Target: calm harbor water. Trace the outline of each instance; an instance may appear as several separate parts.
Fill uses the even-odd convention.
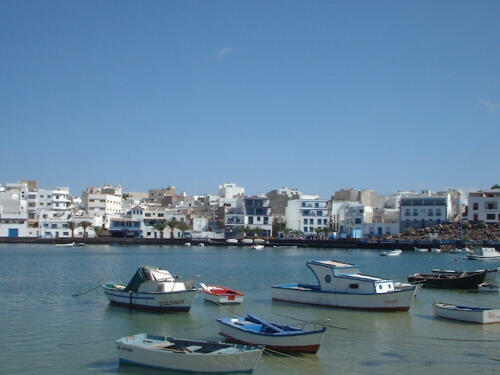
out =
[[[272,302],[270,285],[299,281],[314,282],[314,275],[304,266],[307,260],[334,259],[359,264],[363,273],[402,280],[412,272],[428,272],[433,268],[460,269],[468,270],[500,266],[498,261],[469,261],[456,254],[404,253],[398,257],[381,257],[374,250],[357,250],[293,248],[268,249],[257,251],[247,248],[161,246],[86,246],[79,248],[63,248],[47,245],[0,245],[0,327],[2,334],[0,357],[0,374],[173,374],[169,372],[132,366],[119,366],[114,340],[127,335],[144,332],[187,338],[219,339],[216,318],[250,313],[278,322],[301,325],[293,318],[310,321],[327,321],[327,335],[317,355],[304,354],[287,357],[265,354],[253,374],[385,374],[398,373],[411,374],[500,373],[500,324],[482,326],[433,318],[432,300],[454,303],[500,308],[500,294],[475,293],[460,291],[421,289],[409,312],[386,313],[355,311]],[[101,289],[92,289],[107,281],[128,282],[139,265],[145,264],[158,266],[186,278],[197,276],[197,281],[222,284],[246,292],[245,301],[241,306],[217,306],[204,301],[200,294],[189,313],[160,314],[136,311],[109,305]],[[88,290],[92,290],[77,297],[72,295]]]

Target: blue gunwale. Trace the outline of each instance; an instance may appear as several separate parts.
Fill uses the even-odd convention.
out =
[[[304,330],[296,331],[287,331],[272,333],[268,333],[258,332],[254,330],[245,328],[242,324],[242,326],[231,323],[231,318],[221,318],[216,321],[226,326],[258,336],[281,337],[308,335],[314,334],[321,333],[326,331],[326,327],[322,327],[321,329],[308,331]],[[242,317],[238,317],[238,319],[246,319]]]

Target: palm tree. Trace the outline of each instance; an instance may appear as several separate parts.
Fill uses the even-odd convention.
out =
[[[102,226],[93,226],[92,229],[94,230],[95,234],[95,236],[96,238],[100,237],[100,236],[104,229]]]
[[[180,237],[184,238],[184,233],[188,228],[189,230],[189,225],[183,221],[181,221],[177,226],[177,228],[181,230],[182,234],[182,236]]]
[[[261,234],[262,233],[262,229],[259,227],[254,227],[250,229],[252,230],[250,231],[254,232],[256,237],[258,237],[260,233]]]
[[[315,231],[317,236],[319,237],[319,235],[322,231],[322,229],[320,228],[316,228],[314,229]]]
[[[67,228],[71,230],[71,237],[74,238],[74,233],[76,229],[79,226],[73,221],[68,221],[67,224]]]
[[[171,237],[173,240],[174,236],[174,230],[180,223],[179,221],[174,218],[171,218],[167,223],[168,226],[171,230]]]
[[[329,237],[330,232],[331,232],[329,228],[323,228],[323,232],[325,236],[325,239],[328,239]]]
[[[284,235],[285,233],[285,238],[288,239],[289,235],[292,230],[288,228],[285,228],[283,231]]]
[[[160,238],[163,239],[164,237],[164,231],[167,225],[164,220],[160,220],[155,224],[153,226],[154,229],[160,232]]]
[[[87,228],[91,226],[92,224],[91,222],[87,221],[81,221],[79,224],[83,229],[84,230],[83,237],[87,237]]]
[[[253,230],[248,226],[244,226],[242,229],[243,234],[244,232],[244,237],[245,237]]]

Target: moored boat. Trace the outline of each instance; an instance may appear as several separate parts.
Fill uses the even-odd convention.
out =
[[[485,281],[493,281],[495,280],[497,275],[498,275],[498,269],[494,268],[496,269],[483,269],[471,271],[467,272],[479,272],[486,271]],[[433,274],[434,273],[447,274],[451,274],[460,275],[467,271],[459,270],[436,269],[435,269],[432,269]]]
[[[382,256],[397,256],[401,255],[402,251],[403,250],[397,249],[390,251],[383,251],[379,254]]]
[[[500,323],[500,310],[496,310],[489,308],[475,307],[461,306],[438,302],[433,302],[433,310],[435,315],[448,319],[463,321],[482,324],[496,323]]]
[[[228,288],[224,286],[214,285],[205,285],[204,283],[200,283],[204,296],[205,300],[213,302],[217,304],[233,304],[242,303],[244,299],[244,293],[238,291],[233,289]]]
[[[355,309],[389,311],[408,311],[415,295],[416,285],[402,284],[397,285],[391,280],[360,274],[358,266],[351,264],[332,260],[330,261],[310,261],[305,264],[315,274],[318,284],[309,284],[295,283],[272,286],[272,296],[274,300],[298,303]]]
[[[263,348],[244,345],[238,345],[213,341],[207,341],[180,339],[140,333],[135,335],[121,338],[115,341],[118,352],[120,362],[174,371],[212,373],[252,373],[262,355]]]
[[[241,239],[240,241],[242,244],[246,244],[251,245],[253,242],[253,240],[248,238],[243,238],[245,239]]]
[[[54,246],[61,247],[71,247],[75,246],[75,242],[71,242],[69,243],[65,243],[57,244]]]
[[[153,267],[147,266],[141,266],[136,272],[128,284],[124,285],[108,283],[102,286],[106,296],[111,303],[141,309],[147,309],[159,311],[189,311],[197,293],[197,288],[193,288],[194,280],[181,281],[171,275],[168,271]]]
[[[441,253],[442,250],[439,248],[431,248],[431,252],[436,253]]]
[[[422,248],[414,247],[414,251],[417,252],[427,252],[430,250],[427,248]]]
[[[483,282],[484,283],[479,284],[478,287],[478,291],[481,292],[497,292],[499,291],[499,287],[496,284]]]
[[[264,247],[264,245],[260,244],[254,244],[253,246],[252,244],[252,249],[258,250],[262,250]]]
[[[220,334],[230,340],[244,344],[259,345],[264,345],[265,347],[281,351],[290,351],[316,353],[320,346],[326,331],[326,326],[319,329],[309,330],[269,322],[248,314],[246,317],[229,318],[217,319],[220,329]]]
[[[477,253],[467,255],[468,259],[475,260],[495,260],[500,259],[500,252],[496,251],[496,249],[492,247],[481,247]]]
[[[226,242],[228,244],[234,245],[238,243],[238,240],[236,239],[226,239],[225,243]]]
[[[420,274],[418,273],[408,276],[409,283],[414,284],[420,284],[424,287],[458,289],[473,289],[477,288],[477,285],[483,282],[486,274],[486,270],[480,270],[482,271],[464,272],[462,274],[454,273],[442,273]]]

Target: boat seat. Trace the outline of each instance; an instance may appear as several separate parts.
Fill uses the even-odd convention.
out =
[[[264,332],[271,333],[281,333],[285,331],[274,325],[260,319],[252,315],[248,314],[247,317],[250,321],[260,324],[262,324],[263,327],[267,328],[267,329],[272,332],[268,332],[267,330],[264,330]]]

